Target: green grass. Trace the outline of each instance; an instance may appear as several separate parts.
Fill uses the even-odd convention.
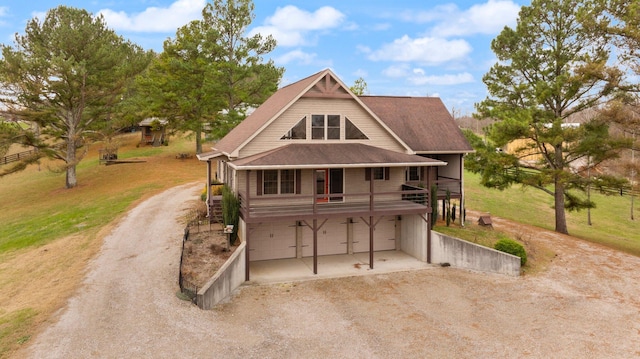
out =
[[[33,165],[21,172],[0,178],[0,299],[0,358],[9,357],[35,334],[39,325],[63,305],[67,297],[80,282],[86,261],[99,247],[103,228],[107,227],[123,215],[138,202],[167,188],[195,181],[205,181],[205,165],[194,158],[183,160],[175,159],[178,153],[194,153],[195,147],[193,140],[185,138],[172,138],[169,146],[135,146],[139,140],[139,133],[121,136],[122,144],[118,152],[119,159],[136,158],[146,162],[119,164],[106,166],[99,163],[98,154],[99,144],[94,144],[88,154],[77,167],[78,186],[72,189],[65,189],[65,172],[49,170],[59,168],[60,163],[43,160],[41,166]],[[46,260],[47,269],[52,273],[47,280],[37,266],[7,264],[12,263],[24,264]],[[74,252],[56,256],[51,254],[57,248],[68,248]],[[51,280],[56,281],[55,290],[50,290]],[[65,247],[70,240],[78,245]],[[50,244],[54,247],[42,250],[42,246]],[[42,256],[44,252],[52,256],[50,260]],[[33,302],[32,296],[39,299]]]
[[[587,225],[587,211],[583,210],[579,212],[567,212],[567,224],[571,235],[635,255],[640,256],[640,233],[638,220],[632,221],[630,217],[630,197],[608,196],[592,192],[591,198],[596,204],[596,208],[591,210],[592,226]],[[549,195],[533,188],[523,188],[518,185],[503,191],[485,188],[479,184],[479,175],[465,172],[466,207],[471,209],[490,213],[496,216],[501,217],[551,230],[555,228],[555,220],[553,207],[553,198]],[[640,213],[636,205],[635,214],[636,218],[640,217]]]
[[[0,357],[3,357],[10,349],[12,345],[21,345],[29,341],[32,336],[28,333],[28,329],[37,313],[36,311],[30,308],[24,309],[8,313],[0,313],[0,338],[2,339],[2,343],[10,342],[11,345],[0,345]]]

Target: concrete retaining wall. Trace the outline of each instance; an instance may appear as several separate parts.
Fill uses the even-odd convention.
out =
[[[246,259],[245,253],[246,249],[246,242],[242,242],[227,261],[209,281],[197,292],[197,305],[202,309],[211,309],[218,303],[227,297],[245,281]]]
[[[520,276],[520,258],[516,256],[455,238],[433,231],[432,232],[432,245],[431,262],[435,264],[449,263],[451,266],[481,271],[498,273],[516,276]]]
[[[424,262],[427,262],[427,244],[426,237],[428,228],[428,224],[418,215],[403,215],[400,221],[400,249],[404,252]]]

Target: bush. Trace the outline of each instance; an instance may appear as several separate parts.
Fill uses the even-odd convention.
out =
[[[527,259],[525,248],[521,244],[513,240],[509,239],[501,239],[494,244],[494,249],[517,256],[521,258],[521,266],[525,266]]]
[[[230,245],[234,245],[237,238],[237,235],[239,220],[240,203],[239,200],[230,188],[225,184],[222,189],[222,205],[223,219],[224,225],[234,225],[234,230],[230,237]]]

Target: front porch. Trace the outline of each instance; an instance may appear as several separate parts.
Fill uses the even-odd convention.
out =
[[[305,220],[347,217],[391,216],[413,214],[426,214],[430,212],[428,199],[429,195],[428,190],[410,186],[403,186],[402,190],[393,192],[345,194],[331,194],[328,200],[325,195],[300,195],[278,196],[276,203],[273,198],[247,196],[248,191],[239,192],[241,218],[247,223],[254,223],[277,220]]]

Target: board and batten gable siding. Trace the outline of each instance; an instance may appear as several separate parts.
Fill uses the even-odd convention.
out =
[[[259,198],[260,202],[253,202],[252,205],[266,206],[298,204],[307,204],[312,203],[309,197],[313,194],[314,170],[305,169],[300,171],[301,177],[301,192],[298,196],[307,196],[297,201],[295,198],[288,198],[284,204],[281,197],[285,196],[287,197],[296,196],[295,194],[273,195],[257,195],[257,174],[258,170],[251,170],[249,178],[250,182],[249,189],[251,198]],[[347,196],[344,202],[369,202],[368,194],[370,189],[369,181],[365,180],[365,168],[348,168],[344,170],[344,177],[343,186],[345,194],[361,194],[358,196]],[[390,168],[389,175],[389,180],[375,180],[374,187],[374,192],[396,192],[401,190],[401,187],[404,182],[405,168]],[[238,171],[238,187],[242,193],[245,191],[245,183],[247,171]],[[377,195],[376,200],[400,200],[399,194],[393,195]]]
[[[341,142],[360,143],[389,150],[406,153],[405,148],[366,111],[353,99],[307,98],[301,98],[239,151],[239,159],[292,143],[308,142],[337,143]],[[307,116],[307,136],[311,134],[311,114],[330,114],[341,115],[341,138],[344,138],[344,120],[345,116],[367,136],[369,140],[281,140],[282,136],[301,120],[305,116]]]

